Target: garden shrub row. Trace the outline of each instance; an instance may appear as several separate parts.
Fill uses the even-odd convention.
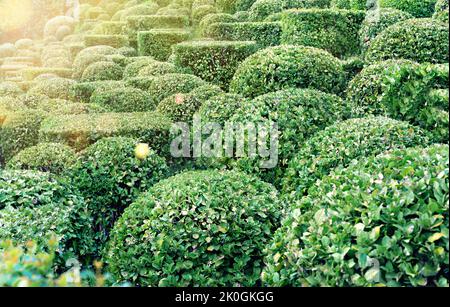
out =
[[[152,56],[157,60],[164,61],[168,59],[172,52],[172,45],[188,40],[192,34],[188,30],[174,29],[154,29],[149,31],[142,31],[138,33],[138,48],[140,56]]]

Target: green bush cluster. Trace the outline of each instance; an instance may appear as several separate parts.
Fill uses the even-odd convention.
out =
[[[81,82],[85,82],[102,81],[113,80],[117,81],[122,79],[123,75],[124,68],[117,64],[113,62],[105,61],[100,61],[91,64],[85,69],[81,78]]]
[[[90,102],[105,107],[107,110],[115,112],[140,112],[151,111],[156,108],[156,104],[153,99],[151,95],[139,89],[128,87],[119,87],[106,90],[100,89],[95,90],[90,99]]]
[[[250,97],[255,97],[267,93],[291,87],[310,88],[315,88],[325,92],[336,93],[340,93],[345,85],[345,75],[341,61],[325,51],[311,47],[297,46],[292,46],[288,45],[268,48],[260,51],[247,58],[238,68],[230,84],[230,91]]]
[[[70,166],[75,163],[76,155],[73,149],[63,144],[51,143],[41,143],[37,145],[29,147],[23,150],[16,155],[8,162],[7,167],[9,169],[24,170],[34,170],[42,172],[50,172],[56,174],[61,174]]]
[[[137,57],[130,62],[125,68],[123,74],[123,78],[125,79],[130,78],[137,77],[141,69],[146,66],[149,65],[153,64],[155,61],[155,59],[151,57],[147,56],[143,56],[141,57]]]
[[[352,10],[322,9],[304,9],[302,10],[290,10],[282,14],[281,23],[282,21],[282,43],[286,44],[310,46],[320,48],[328,51],[338,57],[343,57],[359,53],[359,38],[358,34],[365,16],[365,12]]]
[[[337,96],[310,89],[289,89],[275,92],[260,96],[252,100],[244,100],[240,108],[236,110],[229,122],[239,124],[253,123],[257,125],[262,125],[268,130],[272,122],[277,124],[278,135],[274,132],[270,134],[276,135],[277,151],[276,161],[269,161],[275,157],[251,157],[248,148],[244,148],[245,153],[243,157],[233,158],[226,157],[218,159],[219,163],[248,173],[255,174],[265,181],[279,186],[288,163],[307,139],[322,129],[350,116],[352,109],[342,99]],[[264,141],[267,150],[273,149],[274,145],[270,139],[257,141],[259,145]],[[264,168],[263,163],[270,164],[266,162],[276,162],[270,167]]]
[[[283,221],[283,225],[274,235],[272,243],[267,247],[266,266],[262,275],[263,284],[274,286],[419,286],[448,286],[448,229],[449,219],[448,192],[449,148],[445,145],[438,145],[423,149],[418,148],[399,150],[360,160],[347,168],[338,168],[310,189],[308,196],[291,203],[291,214]]]
[[[363,48],[363,52],[367,50],[373,40],[383,31],[390,26],[402,21],[413,18],[411,14],[400,10],[388,8],[384,8],[374,11],[368,12],[360,30],[359,34],[361,47]]]
[[[201,34],[203,35],[207,35],[207,31],[210,26],[211,25],[217,23],[230,23],[237,22],[236,18],[232,15],[223,13],[218,13],[216,14],[210,14],[204,17],[201,21],[198,27]]]
[[[110,46],[100,45],[102,46],[94,46],[85,48],[78,53],[75,58],[72,66],[74,70],[73,73],[73,78],[77,79],[81,78],[85,69],[91,64],[98,61],[104,61],[107,55],[112,55],[117,53],[117,49]]]
[[[28,94],[33,95],[44,95],[50,98],[61,99],[69,99],[69,90],[72,85],[76,83],[74,80],[62,78],[54,78],[42,80],[38,82],[33,86],[31,88],[28,92]]]
[[[86,210],[86,204],[81,196],[67,183],[48,173],[43,173],[27,171],[10,171],[0,170],[0,226],[0,239],[5,240],[11,240],[23,244],[31,240],[43,241],[54,235],[58,236],[60,239],[55,266],[60,268],[65,266],[65,261],[72,257],[80,261],[89,260],[93,247],[93,234],[91,226],[92,220]]]
[[[262,47],[276,46],[281,44],[281,38],[282,30],[281,23],[277,22],[241,22],[227,23],[221,22],[212,24],[206,29],[205,34],[207,36],[219,40],[253,41],[257,42]]]
[[[393,8],[404,11],[418,18],[431,17],[434,11],[436,0],[380,0],[379,3],[380,7],[385,8]]]
[[[108,80],[104,81],[84,82],[80,82],[73,84],[69,91],[70,98],[76,101],[80,101],[84,103],[88,103],[92,95],[96,90],[101,91],[105,91],[113,89],[121,88],[125,86],[124,82],[120,81],[115,81]]]
[[[433,18],[443,22],[447,24],[449,23],[449,1],[447,0],[439,0],[436,2],[435,11],[433,15]]]
[[[181,70],[172,63],[167,62],[153,61],[140,69],[138,75],[138,77],[153,77],[168,74],[179,73],[180,71]]]
[[[336,167],[347,167],[355,160],[377,155],[389,150],[431,145],[431,143],[426,132],[408,123],[384,117],[368,117],[364,118],[352,119],[337,123],[317,133],[304,144],[291,160],[283,178],[283,193],[287,194],[291,193],[297,198],[307,194],[309,188],[313,186],[316,181],[329,174]]]
[[[198,77],[188,74],[166,74],[154,79],[149,85],[147,92],[152,96],[155,102],[159,104],[162,100],[174,94],[181,94],[190,92],[196,88],[208,84]]]
[[[223,88],[228,88],[229,83],[240,63],[249,56],[257,51],[258,47],[254,42],[238,41],[240,42],[222,41],[193,41],[178,44],[173,47],[173,60],[176,66],[188,69],[190,72],[208,82],[211,82]]]
[[[115,222],[122,213],[124,209],[130,205],[141,192],[145,191],[167,175],[168,169],[165,161],[152,150],[150,150],[147,157],[140,159],[135,156],[135,149],[138,143],[135,139],[120,137],[101,139],[86,149],[82,154],[74,166],[69,169],[70,177],[74,186],[80,190],[88,205],[88,209],[94,220],[93,226],[96,234],[97,252],[101,253],[104,245]]]
[[[204,85],[197,88],[186,94],[175,94],[168,97],[161,101],[157,107],[157,111],[165,115],[169,118],[174,122],[190,122],[195,114],[205,101],[224,92],[218,86],[208,85]]]
[[[213,14],[218,13],[218,9],[213,5],[202,5],[192,9],[192,19],[194,23],[198,23],[206,16],[210,14]]]
[[[449,47],[448,43],[449,31],[449,27],[441,22],[433,19],[411,19],[394,24],[383,31],[373,40],[366,54],[366,61],[373,62],[391,59],[407,59],[419,62],[442,63],[448,63],[449,59]]]
[[[371,3],[367,0],[331,0],[330,7],[333,8],[343,9],[360,10],[365,10],[368,8],[368,4]],[[371,1],[374,2],[376,1]]]
[[[171,121],[167,118],[158,113],[152,112],[144,112],[142,113],[114,113],[50,116],[43,121],[39,132],[39,139],[43,142],[53,142],[66,144],[79,151],[84,149],[102,138],[109,137],[119,136],[135,138],[144,143],[149,143],[151,147],[159,153],[161,153],[167,144]]]
[[[203,171],[205,172],[187,172],[158,183],[127,209],[115,226],[111,236],[107,261],[111,273],[120,281],[133,281],[140,286],[256,286],[263,266],[261,259],[262,251],[279,223],[282,208],[277,198],[277,192],[273,187],[254,178],[237,172]]]
[[[190,31],[178,29],[154,29],[149,31],[142,31],[138,33],[138,48],[140,56],[152,56],[157,60],[164,61],[168,59],[172,52],[172,46],[181,42],[189,39],[191,35]]]
[[[198,114],[203,122],[207,122],[216,123],[223,125],[228,121],[229,121],[236,111],[244,105],[245,98],[240,95],[236,94],[228,93],[222,93],[215,96],[205,101],[200,107],[197,114]]]

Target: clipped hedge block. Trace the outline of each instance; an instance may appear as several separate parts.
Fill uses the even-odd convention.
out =
[[[116,81],[122,79],[123,75],[124,68],[117,64],[113,62],[105,61],[101,61],[90,64],[85,70],[82,75],[81,80],[83,82],[103,81],[112,80]]]
[[[436,0],[379,0],[380,7],[385,8],[393,8],[404,11],[418,18],[431,17],[434,11]]]
[[[362,23],[365,17],[365,11],[325,9],[309,9],[307,10],[291,10],[283,13],[281,19],[283,31],[282,36],[282,43],[286,44],[310,46],[320,48],[328,51],[339,58],[359,53],[359,38],[358,34]]]
[[[325,8],[329,6],[331,0],[311,0],[307,1],[303,0],[258,0],[249,8],[249,19],[253,21],[262,21],[269,16],[289,9],[304,8]]]
[[[197,88],[208,84],[203,80],[196,76],[188,74],[167,74],[151,79],[148,87],[147,92],[153,97],[155,102],[159,103],[165,98],[171,96],[169,95],[188,93]]]
[[[123,35],[85,35],[84,42],[87,47],[94,46],[103,45],[110,46],[116,48],[124,47],[129,45],[128,38],[127,36]]]
[[[151,111],[156,108],[156,104],[153,99],[151,95],[139,89],[126,87],[122,88],[119,87],[107,90],[97,89],[90,98],[90,102],[102,106],[107,110],[115,112],[140,112]]]
[[[173,60],[176,65],[187,69],[195,75],[208,82],[211,82],[223,88],[227,88],[234,74],[241,62],[249,56],[257,51],[258,47],[256,43],[243,41],[236,42],[228,41],[194,41],[192,42],[186,42],[178,44],[173,47]]]
[[[282,27],[280,22],[236,22],[234,23],[215,23],[210,25],[205,32],[206,36],[219,40],[253,41],[257,42],[262,47],[276,46],[281,44]]]
[[[165,29],[155,29],[148,31],[143,31],[138,33],[138,51],[141,56],[151,56],[158,60],[163,61],[167,60],[172,53],[172,46],[181,42],[188,40],[190,37],[190,32],[185,30]]]

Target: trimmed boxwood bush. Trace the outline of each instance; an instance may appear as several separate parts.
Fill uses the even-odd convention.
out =
[[[95,35],[118,35],[125,34],[125,30],[127,25],[128,24],[124,22],[112,21],[106,21],[96,25],[92,31]],[[103,45],[105,44],[101,44],[99,45]]]
[[[142,31],[138,33],[138,49],[140,55],[151,56],[158,60],[163,61],[168,59],[172,52],[172,45],[188,40],[190,37],[190,32],[186,30],[176,29],[155,29],[148,31]]]
[[[123,75],[124,68],[117,64],[113,62],[105,61],[96,62],[91,64],[87,67],[83,73],[81,80],[83,82],[104,81],[109,80],[113,80],[117,81],[122,79]]]
[[[27,171],[5,171],[0,169],[0,240],[12,240],[23,245],[32,239],[43,245],[51,236],[56,235],[59,239],[59,244],[54,265],[56,269],[64,268],[68,259],[75,258],[83,262],[89,262],[93,247],[93,234],[91,226],[92,220],[87,212],[84,200],[70,185],[51,174]]]
[[[407,12],[416,17],[431,17],[434,11],[436,0],[379,0],[380,7],[393,8]]]
[[[449,47],[448,43],[449,31],[449,27],[441,22],[433,19],[412,19],[394,24],[383,31],[373,40],[366,54],[366,60],[369,62],[381,61],[381,60],[402,58],[419,62],[442,63],[448,63],[449,59]]]
[[[213,23],[206,29],[205,34],[207,36],[219,40],[233,40],[254,41],[263,47],[276,46],[281,44],[281,36],[282,30],[281,23],[277,22],[245,22],[223,23]]]
[[[120,15],[120,20],[122,21],[126,21],[129,16],[149,15],[153,15],[158,11],[159,7],[159,5],[154,2],[148,2],[126,8]]]
[[[367,0],[331,0],[330,7],[334,8],[343,9],[362,10],[366,10],[369,3],[369,1]],[[376,1],[371,1],[374,2]]]
[[[328,51],[338,57],[342,57],[359,53],[359,38],[358,34],[361,24],[365,17],[365,11],[342,10],[330,9],[306,9],[302,10],[291,10],[283,13],[281,18],[282,26],[282,43],[286,44],[310,46],[320,48]]]
[[[383,8],[376,11],[372,11],[368,12],[360,30],[359,34],[361,46],[365,52],[370,45],[372,41],[377,35],[390,26],[396,23],[409,19],[414,17],[410,14],[400,10],[387,8]]]
[[[449,148],[443,144],[423,149],[398,150],[372,158],[364,159],[346,169],[338,168],[309,190],[309,195],[291,204],[291,214],[283,221],[283,225],[275,234],[267,250],[266,267],[262,275],[263,284],[274,286],[448,286],[448,236],[449,214],[448,195]]]
[[[120,137],[102,139],[86,149],[72,168],[68,171],[74,186],[80,190],[88,205],[88,209],[94,220],[94,228],[98,245],[98,252],[101,252],[101,248],[108,238],[111,229],[118,217],[122,214],[123,210],[131,204],[140,193],[145,191],[160,180],[167,176],[168,169],[164,159],[160,158],[153,150],[149,151],[148,156],[141,160],[135,156],[135,149],[138,143],[135,139]]]
[[[104,45],[111,46],[115,48],[119,48],[121,47],[128,46],[128,37],[125,35],[101,35],[97,34],[95,35],[85,35],[84,40],[85,44],[87,47],[100,45]]]
[[[149,143],[151,147],[159,153],[163,152],[168,141],[169,133],[171,126],[171,122],[167,117],[155,112],[148,112],[138,113],[114,113],[50,116],[43,121],[39,133],[39,139],[43,142],[51,142],[62,143],[70,146],[79,151],[84,149],[102,138],[118,136],[129,137],[133,138],[145,143]]]
[[[200,31],[201,34],[205,35],[207,34],[207,30],[209,26],[215,23],[230,23],[237,22],[236,18],[232,15],[223,13],[218,13],[216,14],[210,14],[204,17],[201,21],[198,27]]]
[[[188,172],[165,180],[157,184],[126,210],[113,229],[106,259],[110,271],[119,282],[129,281],[141,286],[257,286],[262,267],[261,254],[280,218],[282,209],[277,198],[277,192],[273,187],[254,178],[238,172],[203,171],[205,172]]]
[[[160,103],[163,99],[170,96],[170,95],[177,94],[189,93],[196,88],[208,84],[198,77],[188,74],[166,74],[153,79],[148,88],[148,92],[153,98],[156,103]]]
[[[230,91],[250,97],[255,97],[267,93],[290,87],[313,88],[326,92],[335,93],[340,93],[343,88],[345,80],[345,75],[341,61],[325,51],[311,47],[297,46],[278,46],[262,50],[250,56],[240,65],[233,78],[230,85]]]
[[[121,81],[112,81],[108,80],[106,81],[82,82],[76,83],[71,87],[69,91],[70,95],[70,98],[76,101],[80,101],[85,103],[89,102],[92,95],[96,90],[102,91],[104,90],[115,89],[120,88],[126,85]]]
[[[208,82],[211,82],[224,88],[228,88],[229,83],[240,63],[252,54],[256,52],[258,48],[255,42],[251,42],[241,41],[237,42],[223,41],[193,41],[178,44],[173,47],[173,60],[176,65],[187,69],[195,75]]]
[[[70,88],[76,83],[74,80],[62,78],[52,78],[48,79],[42,80],[36,83],[36,85],[32,86],[28,93],[28,94],[33,95],[44,95],[50,98],[60,99],[64,99],[68,100],[70,96],[69,93]]]
[[[211,5],[200,5],[202,6],[198,6],[192,9],[192,18],[193,22],[197,23],[201,21],[204,17],[210,14],[214,14],[218,13],[218,9],[215,6]]]
[[[389,150],[420,146],[427,146],[431,143],[424,131],[407,123],[383,117],[370,117],[359,119],[352,119],[337,123],[319,132],[306,142],[291,161],[283,179],[283,193],[291,193],[297,197],[307,194],[308,189],[318,180],[327,175],[336,167],[347,167],[356,159],[365,158],[377,155]]]
[[[449,1],[447,0],[438,0],[436,3],[435,7],[435,11],[433,15],[433,18],[443,22],[447,24],[449,23]]]
[[[65,145],[54,143],[39,143],[41,144],[24,149],[11,159],[7,165],[7,168],[19,170],[34,170],[42,172],[50,172],[56,174],[60,174],[75,162],[76,158],[75,152],[69,147]]]
[[[245,98],[241,95],[229,93],[222,93],[215,96],[207,100],[202,104],[197,113],[200,117],[203,122],[207,122],[216,123],[224,125],[244,103]]]
[[[137,57],[133,59],[131,63],[126,66],[123,73],[123,78],[125,79],[129,78],[138,77],[138,75],[141,69],[146,66],[152,64],[157,61],[155,59],[151,57],[147,57],[143,56],[144,57]]]
[[[262,21],[267,17],[273,14],[286,10],[296,8],[324,8],[329,6],[331,0],[311,0],[307,1],[301,0],[257,0],[253,4],[249,10],[250,14],[249,16],[250,20],[257,21]]]
[[[38,132],[42,121],[45,115],[41,111],[29,110],[15,110],[14,112],[8,113],[2,124],[0,131],[0,161],[7,161],[23,149],[38,144]]]
[[[21,69],[21,74],[22,78],[26,81],[32,81],[34,80],[41,75],[48,74],[52,74],[62,78],[70,78],[72,75],[72,69],[66,68],[60,68],[38,67],[30,67],[22,70]]]
[[[246,157],[238,158],[216,158],[223,165],[257,175],[263,180],[278,186],[283,176],[288,163],[307,139],[320,130],[350,116],[351,108],[348,108],[345,102],[337,96],[310,89],[288,89],[281,91],[270,93],[251,100],[244,100],[241,106],[230,119],[230,123],[238,123],[245,124],[252,123],[256,126],[261,125],[267,126],[272,122],[277,124],[278,134],[278,156],[270,158],[278,158],[273,168],[262,168],[261,163],[269,160],[269,157],[264,158],[259,156],[253,157],[249,156],[248,149],[244,148]],[[265,148],[269,149],[269,139]]]
[[[210,85],[204,85],[206,86],[201,86],[186,94],[175,94],[168,97],[161,101],[157,107],[157,111],[165,115],[170,118],[174,122],[187,122],[191,121],[193,116],[204,102],[213,97],[224,92],[219,87]]]
[[[138,75],[140,77],[151,77],[163,75],[165,74],[176,73],[180,72],[180,69],[176,67],[173,63],[156,61],[153,61],[140,69]]]
[[[125,87],[123,88],[115,88],[107,90],[99,89],[96,90],[91,97],[90,102],[97,104],[106,108],[107,110],[117,112],[141,112],[154,110],[156,108],[156,104],[153,99],[151,95],[139,89],[133,88]]]
[[[117,49],[110,46],[94,46],[90,47],[84,49],[77,54],[75,58],[72,66],[74,70],[73,73],[73,77],[77,79],[81,78],[84,71],[89,65],[95,62],[101,61],[105,60],[107,55],[117,54]]]

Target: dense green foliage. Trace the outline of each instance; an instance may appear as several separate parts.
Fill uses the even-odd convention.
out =
[[[283,226],[275,233],[272,244],[268,246],[266,261],[267,265],[262,275],[263,282],[267,285],[278,286],[374,286],[378,285],[393,286],[448,286],[448,229],[449,221],[448,192],[449,146],[439,145],[424,149],[399,150],[372,158],[364,159],[348,168],[338,168],[309,190],[309,196],[290,203],[291,213],[283,222]]]
[[[398,9],[407,12],[416,17],[431,17],[434,11],[436,0],[379,0],[380,7],[393,8]]]
[[[139,32],[138,37],[138,46],[139,54],[143,56],[151,56],[158,60],[164,61],[168,59],[171,54],[171,47],[176,44],[189,39],[190,35],[190,32],[184,30],[174,29],[154,29],[149,31],[143,31]]]
[[[277,226],[282,213],[276,190],[269,185],[249,176],[236,172],[203,171],[205,172],[188,172],[163,181],[157,184],[127,209],[114,228],[107,258],[111,273],[120,281],[132,281],[141,286],[256,286],[263,266],[261,257],[263,249],[270,238],[272,232]]]
[[[155,109],[156,105],[151,95],[139,89],[125,87],[120,89],[120,87],[104,91],[97,89],[90,98],[90,102],[97,104],[106,108],[107,110],[115,112],[140,112],[151,111]]]
[[[296,46],[278,46],[265,49],[258,52],[247,58],[239,67],[230,85],[230,91],[250,97],[255,97],[267,93],[290,87],[313,88],[326,92],[335,93],[340,93],[343,88],[345,76],[341,62],[326,51],[310,47]]]

